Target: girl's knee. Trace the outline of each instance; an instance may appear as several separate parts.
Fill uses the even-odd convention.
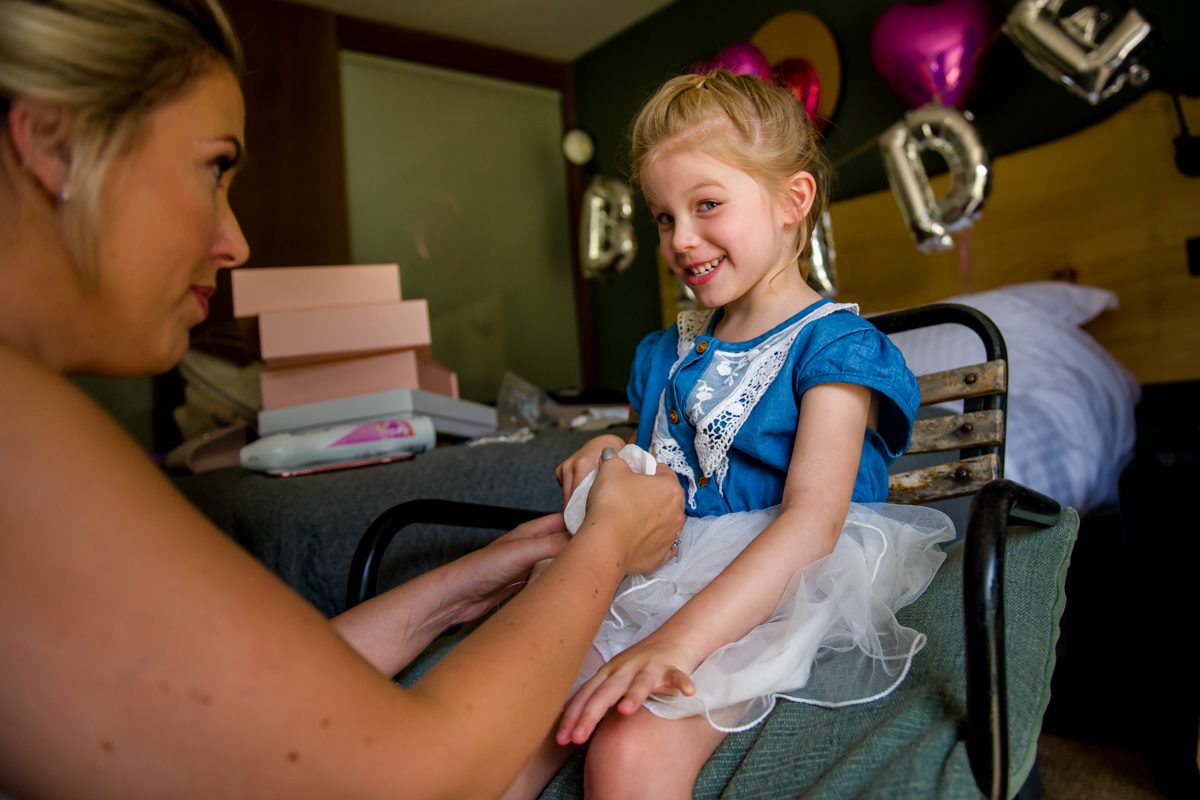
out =
[[[689,796],[695,775],[679,771],[670,751],[663,749],[662,727],[670,722],[658,719],[643,709],[630,718],[613,714],[598,728],[590,743],[585,764],[585,796],[597,798]]]
[[[587,761],[587,768],[600,770],[607,774],[633,772],[646,763],[647,752],[653,752],[653,748],[649,748],[648,726],[631,723],[632,719],[613,714],[596,730],[588,746]]]

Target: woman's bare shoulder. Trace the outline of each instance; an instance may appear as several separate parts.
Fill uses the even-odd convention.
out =
[[[10,399],[16,400],[29,395],[29,391],[39,391],[44,388],[52,390],[56,385],[62,390],[68,390],[73,387],[69,381],[36,361],[27,354],[0,339],[0,372],[6,379],[0,382],[0,399],[7,405]],[[25,382],[30,382],[35,385],[25,386]]]
[[[9,346],[0,346],[0,469],[0,553],[41,561],[41,556],[28,549],[52,540],[59,568],[67,571],[79,567],[76,558],[82,552],[108,566],[124,558],[129,564],[140,560],[147,544],[164,537],[164,529],[199,533],[209,526],[201,516],[193,512],[148,457],[105,411],[70,381]]]
[[[104,412],[68,379],[52,371],[6,343],[0,343],[0,402],[0,460],[7,465],[16,466],[31,456],[38,456],[27,466],[31,468],[45,460],[47,448],[65,446],[90,432],[104,437],[104,427],[111,426],[115,434],[120,430]],[[5,469],[6,480],[13,477],[9,467]]]
[[[0,485],[0,494],[7,495],[15,491],[27,491],[30,484],[71,480],[87,469],[105,465],[103,479],[111,479],[122,464],[147,478],[156,472],[149,461],[109,415],[68,379],[50,370],[9,345],[0,344],[0,421],[0,457],[5,479]]]
[[[210,559],[216,571],[228,570],[226,592],[237,586],[253,594],[268,576],[262,569],[242,570],[243,552],[192,507],[174,488],[158,467],[103,409],[66,378],[51,371],[11,347],[0,346],[0,448],[0,563],[7,554],[78,580],[79,584],[102,587],[119,572],[133,568],[144,573],[143,590],[158,583],[183,580],[187,567]],[[138,592],[114,585],[105,589],[109,600],[139,603]]]

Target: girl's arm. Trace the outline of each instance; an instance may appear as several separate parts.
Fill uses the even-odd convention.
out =
[[[109,419],[68,383],[0,345],[0,595],[0,642],[6,670],[0,693],[0,775],[4,792],[15,796],[166,797],[498,796],[551,727],[621,575],[660,564],[682,520],[680,492],[675,476],[635,477],[619,459],[602,466],[584,527],[537,582],[515,597],[408,692],[394,687],[343,641],[327,621],[196,512]]]
[[[585,741],[604,714],[615,704],[619,712],[632,715],[651,692],[692,694],[694,690],[688,675],[717,648],[736,640],[767,618],[777,605],[795,571],[831,552],[844,525],[858,469],[864,432],[872,416],[873,391],[855,384],[820,384],[805,392],[779,517],[763,531],[714,580],[649,637],[611,660],[569,702],[556,735],[560,743]]]

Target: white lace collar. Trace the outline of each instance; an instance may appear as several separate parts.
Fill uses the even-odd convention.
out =
[[[684,413],[695,431],[694,445],[701,472],[701,486],[715,476],[721,494],[728,471],[728,452],[733,440],[767,389],[778,375],[798,334],[809,323],[840,310],[848,310],[858,314],[858,305],[822,303],[810,312],[787,324],[747,349],[726,348],[719,340],[711,340],[712,357],[686,400]],[[694,509],[697,479],[681,447],[671,434],[666,418],[665,389],[660,396],[650,450],[657,459],[688,480],[688,503]],[[681,311],[677,321],[679,335],[676,361],[669,372],[668,385],[692,349],[696,338],[709,328],[714,311]]]

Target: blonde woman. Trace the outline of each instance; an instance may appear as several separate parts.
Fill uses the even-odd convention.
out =
[[[244,152],[239,46],[216,0],[0,0],[0,488],[0,720],[0,792],[16,797],[400,797],[496,795],[550,729],[620,578],[663,563],[682,520],[680,492],[673,476],[637,477],[620,463],[605,464],[583,528],[568,546],[557,516],[529,523],[485,549],[416,580],[329,623],[242,552],[178,496],[125,435],[66,379],[73,374],[135,375],[168,369],[185,352],[188,329],[204,318],[217,270],[241,265],[249,254],[227,198]],[[516,596],[411,690],[400,690],[384,677],[393,674],[446,626],[476,617],[495,605],[534,562],[558,556],[543,578]]]

